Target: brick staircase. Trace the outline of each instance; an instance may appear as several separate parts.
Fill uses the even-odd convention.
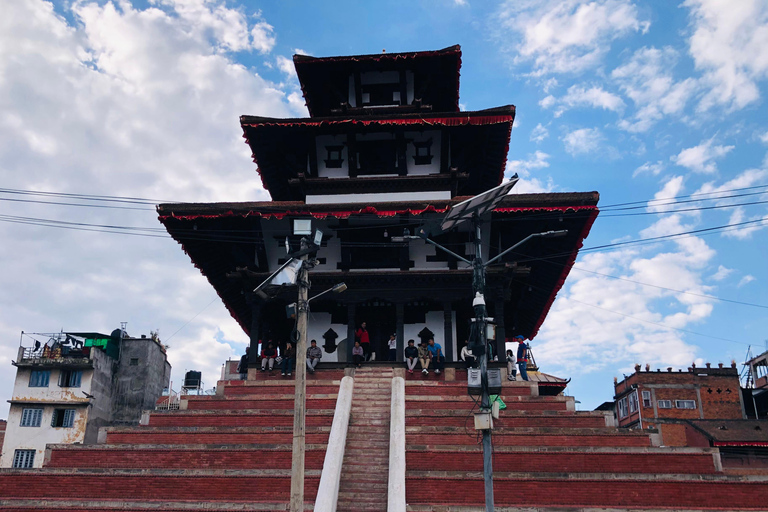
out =
[[[389,421],[391,402],[391,383],[393,376],[392,368],[380,367],[365,367],[356,370],[350,419],[341,476],[337,511],[342,512],[364,511],[377,512],[387,512],[387,495],[389,459]]]
[[[622,430],[609,426],[613,421],[600,412],[576,411],[573,397],[557,396],[539,396],[536,383],[504,382],[502,397],[508,407],[495,422],[493,435],[494,497],[498,511],[534,510],[538,512],[610,510],[614,512],[676,510],[768,510],[768,475],[751,478],[721,472],[717,450],[706,448],[670,448],[655,446],[650,432]],[[476,403],[467,395],[465,371],[455,370],[455,380],[406,378],[406,496],[410,511],[472,512],[484,510],[482,449],[475,431],[471,413]]]
[[[98,510],[143,511],[197,510],[216,511],[246,510],[251,511],[286,510],[290,491],[294,381],[259,372],[246,381],[223,381],[219,383],[220,394],[215,396],[186,396],[180,410],[152,411],[138,427],[104,427],[97,445],[50,445],[44,468],[37,470],[0,470],[0,509],[14,512],[47,510],[86,511]],[[343,369],[317,370],[308,378],[307,391],[305,506],[310,510],[315,499]]]

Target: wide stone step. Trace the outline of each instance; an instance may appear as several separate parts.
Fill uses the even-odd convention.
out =
[[[283,511],[287,510],[285,502],[236,502],[216,501],[215,503],[195,501],[174,501],[167,497],[162,500],[149,500],[145,501],[135,500],[108,500],[100,498],[79,500],[75,499],[0,499],[0,510],[6,512],[63,511],[78,512],[88,510],[111,512],[185,511],[228,512],[242,511],[247,512],[262,512]],[[313,510],[312,502],[305,502],[305,510],[309,511]]]
[[[587,508],[611,510],[615,507],[624,508],[680,510],[701,509],[736,511],[741,510],[764,510],[768,499],[768,476],[737,477],[718,475],[696,475],[563,473],[538,474],[521,472],[509,473],[494,471],[494,499],[498,507],[519,507],[523,510],[540,507],[572,507],[568,510]],[[477,506],[484,502],[483,472],[408,471],[406,477],[406,499],[410,506],[427,505],[443,510],[443,506]],[[439,487],[439,492],[427,492],[423,490]],[[462,492],[449,492],[459,488]]]

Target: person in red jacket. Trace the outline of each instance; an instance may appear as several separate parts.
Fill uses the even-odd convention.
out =
[[[370,339],[369,334],[367,330],[367,326],[366,322],[362,322],[360,328],[355,332],[356,341],[359,341],[364,353],[364,357],[366,361],[370,360],[371,349],[370,348]]]

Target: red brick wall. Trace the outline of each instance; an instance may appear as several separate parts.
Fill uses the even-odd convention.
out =
[[[533,452],[511,453],[502,453],[496,452],[493,456],[493,471],[510,472],[520,471],[533,472],[617,473],[707,474],[716,472],[712,455],[708,453],[697,454],[615,453]],[[409,450],[406,455],[407,467],[409,471],[430,471],[437,467],[442,471],[483,471],[482,452],[434,452]]]
[[[291,469],[292,454],[290,447],[286,450],[239,450],[235,448],[228,450],[193,450],[173,449],[121,450],[113,449],[95,450],[55,449],[51,450],[51,457],[46,467],[96,468],[137,468],[146,469],[150,464],[153,469]],[[325,450],[306,450],[305,469],[322,469],[325,454]]]
[[[768,486],[763,483],[689,481],[683,482],[671,482],[632,480],[570,480],[553,478],[549,480],[496,478],[494,480],[494,494],[496,506],[554,506],[619,508],[624,507],[652,507],[667,510],[671,508],[702,508],[722,510],[736,510],[741,509],[764,510],[768,499]],[[409,477],[406,481],[406,500],[410,505],[423,504],[435,505],[448,504],[461,504],[475,506],[484,502],[484,487],[481,479],[471,480],[462,478],[426,479]]]
[[[92,474],[65,474],[33,473],[20,471],[4,474],[0,481],[0,498],[24,498],[35,499],[48,498],[71,499],[86,499],[93,498],[115,500],[155,500],[173,496],[174,500],[208,501],[223,500],[235,502],[287,502],[290,494],[290,477],[220,476],[164,476],[158,475],[136,476],[125,474],[106,475]],[[317,490],[319,478],[305,478],[305,501],[314,501]]]
[[[685,425],[681,424],[659,424],[658,427],[662,436],[662,441],[665,446],[686,446],[687,442]]]

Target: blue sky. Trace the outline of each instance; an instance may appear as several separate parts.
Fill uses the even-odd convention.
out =
[[[748,346],[761,353],[768,337],[767,251],[768,125],[765,120],[768,68],[768,5],[760,0],[652,2],[626,0],[367,2],[241,2],[214,0],[95,1],[53,2],[19,0],[6,4],[0,26],[0,177],[5,189],[134,197],[176,201],[266,200],[239,129],[238,114],[287,117],[307,115],[289,57],[296,52],[320,56],[438,49],[458,43],[462,46],[461,106],[469,111],[511,103],[518,107],[507,166],[522,177],[518,192],[600,191],[602,211],[584,248],[737,224],[729,229],[583,252],[532,347],[542,370],[573,379],[569,389],[587,410],[612,397],[612,377],[630,372],[635,363],[684,369],[692,363],[743,361]],[[158,329],[168,345],[176,383],[185,369],[202,369],[207,386],[214,386],[222,360],[241,354],[248,340],[177,245],[159,232],[128,230],[130,235],[79,230],[97,225],[160,229],[150,204],[127,210],[6,201],[10,198],[41,200],[41,196],[0,193],[0,354],[0,398],[10,397],[19,331],[97,330],[109,332],[125,320],[132,336]],[[10,216],[88,224],[75,230],[26,223]],[[609,206],[626,203],[640,208],[625,211]]]

